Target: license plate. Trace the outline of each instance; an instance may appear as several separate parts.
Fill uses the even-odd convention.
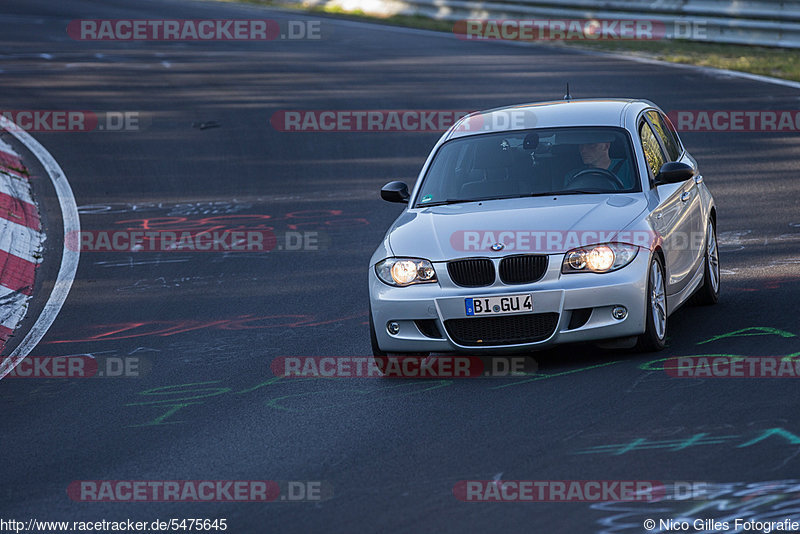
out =
[[[532,295],[528,294],[521,294],[517,295],[510,295],[490,297],[472,298],[465,298],[466,316],[481,316],[513,314],[528,313],[533,311]]]

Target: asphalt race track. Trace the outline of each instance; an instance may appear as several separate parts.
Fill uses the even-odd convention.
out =
[[[175,0],[5,0],[0,8],[2,109],[137,112],[141,127],[124,131],[31,132],[60,163],[74,191],[84,230],[180,227],[203,218],[236,215],[250,226],[271,225],[283,249],[263,253],[83,252],[71,293],[54,324],[30,356],[90,355],[100,361],[136,358],[142,377],[77,379],[5,379],[0,382],[1,422],[0,518],[83,521],[226,517],[229,532],[643,532],[645,518],[800,518],[799,489],[775,482],[800,479],[800,396],[793,379],[678,379],[667,376],[659,359],[695,355],[785,356],[798,353],[800,284],[800,152],[796,132],[684,132],[681,138],[698,161],[717,202],[723,289],[717,307],[686,307],[670,318],[668,347],[659,354],[635,354],[580,345],[534,354],[539,371],[532,376],[462,380],[275,379],[269,364],[280,356],[369,356],[366,274],[370,255],[401,208],[381,201],[377,190],[393,178],[413,182],[438,132],[280,132],[269,121],[279,110],[471,110],[561,97],[568,80],[573,97],[633,97],[650,99],[666,110],[792,110],[800,97],[796,88],[696,70],[543,46],[466,42],[448,35],[372,25],[243,5]],[[464,503],[453,495],[457,481],[494,479],[703,481],[723,486],[713,498],[653,503]],[[319,20],[322,39],[256,42],[79,42],[66,35],[67,23],[79,19],[230,19]],[[321,501],[254,503],[192,502],[77,502],[67,494],[71,482],[88,480],[238,480],[321,481],[329,494]],[[43,178],[33,184],[48,232],[46,257],[60,255],[57,200]],[[45,299],[55,268],[42,269],[33,310]],[[305,250],[287,250],[286,231],[314,236]],[[769,499],[741,491],[749,485]]]

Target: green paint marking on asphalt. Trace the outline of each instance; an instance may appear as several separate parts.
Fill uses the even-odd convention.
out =
[[[664,367],[663,364],[659,366],[655,366],[660,362],[664,362],[670,360],[681,358],[713,358],[722,357],[731,359],[732,361],[743,360],[749,357],[745,356],[728,354],[704,354],[702,355],[680,356],[672,356],[649,361],[639,365],[639,369],[649,371],[663,371],[669,369],[679,370],[682,367]]]
[[[770,327],[750,327],[715,336],[707,340],[697,343],[698,345],[716,341],[727,338],[736,337],[743,337],[769,335],[773,335],[785,338],[796,337],[796,335],[790,332]]]
[[[165,399],[160,399],[136,402],[126,404],[127,406],[146,405],[169,403],[192,400],[216,396],[231,392],[233,390],[227,387],[191,389],[187,391],[172,391],[178,388],[201,386],[220,383],[220,380],[212,381],[190,383],[168,386],[164,386],[150,389],[138,393],[138,395],[153,396],[179,394],[203,393],[196,395]]]
[[[184,423],[186,421],[171,421],[167,422],[166,419],[167,419],[183,408],[191,405],[202,404],[198,402],[191,402],[187,403],[165,405],[163,406],[169,408],[168,410],[159,416],[147,423],[135,425],[128,425],[128,428],[156,426]]]
[[[706,433],[697,433],[685,438],[662,440],[650,440],[643,438],[637,438],[627,442],[595,446],[577,450],[571,454],[597,454],[622,455],[633,451],[654,450],[660,449],[675,452],[694,447],[711,445],[728,444],[736,448],[742,448],[749,447],[773,437],[779,437],[785,445],[800,445],[800,436],[782,428],[776,427],[763,430],[755,437],[737,445],[733,445],[744,437],[740,435],[713,435]]]
[[[598,454],[621,455],[632,451],[662,449],[666,449],[672,451],[677,451],[692,447],[706,445],[714,445],[729,442],[739,437],[738,435],[711,436],[706,433],[698,433],[683,439],[655,440],[650,440],[643,438],[638,438],[626,443],[620,443],[590,447],[576,451],[572,454]]]
[[[778,436],[787,440],[791,444],[796,445],[800,444],[800,437],[782,428],[769,428],[771,429],[764,430],[761,435],[745,443],[738,445],[737,448],[748,447],[773,436]]]

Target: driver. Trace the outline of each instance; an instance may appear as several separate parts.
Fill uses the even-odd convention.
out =
[[[596,167],[610,170],[610,168],[612,161],[609,155],[610,142],[601,142],[597,143],[580,144],[579,149],[580,155],[583,162],[587,167]]]
[[[567,174],[566,181],[568,185],[578,173],[594,168],[598,168],[607,170],[616,175],[619,179],[627,188],[631,184],[629,179],[630,173],[629,164],[627,160],[622,158],[611,158],[609,153],[611,140],[599,142],[585,143],[579,145],[579,151],[583,166],[572,170]]]

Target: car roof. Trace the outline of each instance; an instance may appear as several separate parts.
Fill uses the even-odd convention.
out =
[[[637,115],[646,108],[657,107],[651,101],[635,99],[607,98],[609,99],[583,99],[528,103],[503,107],[472,113],[459,120],[450,130],[447,140],[456,138],[489,133],[539,128],[581,126],[604,126],[625,127],[625,117],[631,114]]]

